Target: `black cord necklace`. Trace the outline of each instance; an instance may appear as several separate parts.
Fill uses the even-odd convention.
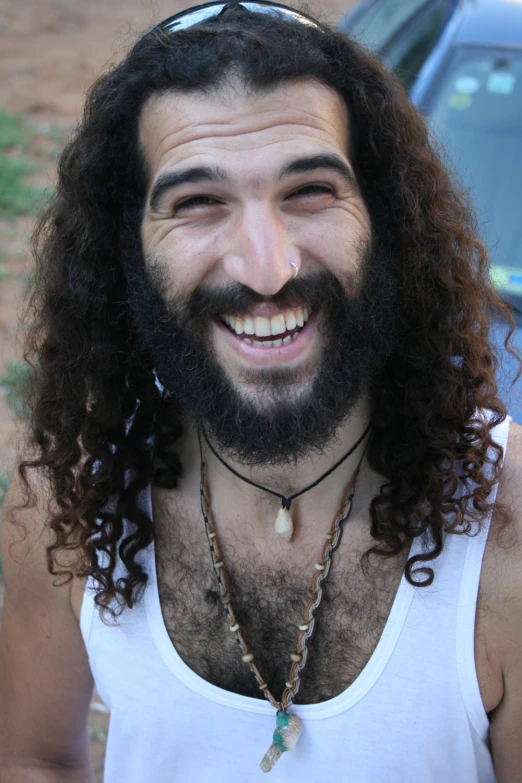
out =
[[[199,422],[198,432],[201,460],[203,465],[203,459],[200,433],[202,433],[206,443],[212,453],[226,469],[238,478],[256,488],[268,493],[281,499],[281,508],[278,513],[275,523],[275,530],[288,541],[290,541],[293,533],[293,524],[290,509],[292,501],[317,486],[332,473],[354,452],[367,436],[371,428],[371,423],[369,423],[363,433],[356,442],[338,461],[316,480],[301,490],[287,497],[283,494],[263,486],[255,482],[238,472],[225,461],[215,449],[209,440],[203,425]]]

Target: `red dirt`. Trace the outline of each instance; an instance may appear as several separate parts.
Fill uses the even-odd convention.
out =
[[[87,88],[111,61],[117,61],[139,32],[163,18],[193,3],[180,0],[121,0],[116,3],[99,0],[0,0],[0,109],[25,116],[37,131],[29,152],[40,166],[36,181],[39,185],[53,184],[55,166],[49,162],[50,131],[68,132],[79,117]],[[0,219],[0,378],[6,362],[20,357],[20,341],[16,339],[18,313],[31,263],[28,245],[32,222],[28,217],[12,221]],[[0,476],[12,473],[16,458],[16,437],[15,424],[0,389]],[[91,746],[99,782],[103,776],[102,765],[108,716],[94,709],[90,716]],[[334,22],[354,0],[316,0],[308,4],[311,12]],[[0,617],[3,601],[3,587],[0,576]]]

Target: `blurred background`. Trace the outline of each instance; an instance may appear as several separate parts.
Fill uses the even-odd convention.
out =
[[[402,80],[414,103],[427,115],[437,137],[445,144],[460,180],[469,188],[477,208],[484,238],[492,249],[493,277],[502,296],[511,306],[518,323],[515,338],[522,349],[522,224],[520,220],[522,189],[522,0],[362,0],[317,0],[308,4],[308,11],[349,31],[375,51]],[[169,0],[41,0],[0,0],[0,509],[16,460],[17,387],[24,375],[18,314],[31,271],[30,236],[39,209],[54,187],[56,162],[65,140],[81,114],[86,89],[109,64],[119,60],[140,31],[194,3]],[[103,780],[103,759],[108,721],[108,712],[95,693],[88,725],[98,781]],[[504,353],[501,381],[510,412],[522,424],[522,408],[516,392],[507,388],[516,368],[513,360]],[[506,326],[499,322],[494,328],[499,343]],[[0,620],[3,601],[3,583],[0,563]]]

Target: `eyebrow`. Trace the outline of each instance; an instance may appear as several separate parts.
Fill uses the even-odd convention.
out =
[[[286,164],[280,171],[280,178],[293,174],[309,173],[318,169],[328,169],[340,174],[350,188],[358,193],[358,184],[354,173],[352,169],[341,157],[334,154],[320,154],[313,156],[299,158]]]
[[[153,185],[149,201],[149,207],[154,213],[159,207],[162,199],[167,192],[188,183],[213,182],[230,182],[230,177],[220,166],[201,166],[188,168],[180,171],[172,171],[162,174]],[[293,174],[309,173],[318,169],[328,169],[341,175],[349,187],[354,191],[358,191],[357,181],[351,167],[339,156],[332,154],[320,154],[318,155],[299,158],[284,165],[279,172],[280,179]]]
[[[149,200],[149,206],[152,211],[156,211],[159,207],[160,203],[166,192],[188,183],[197,183],[205,181],[218,182],[225,182],[231,180],[226,172],[218,166],[206,167],[192,167],[179,171],[172,171],[162,174],[156,181],[153,186]]]

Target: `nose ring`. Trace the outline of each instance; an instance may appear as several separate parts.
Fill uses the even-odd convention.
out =
[[[299,271],[297,266],[294,262],[290,262],[290,264],[294,269],[293,279],[295,279],[297,276]]]

